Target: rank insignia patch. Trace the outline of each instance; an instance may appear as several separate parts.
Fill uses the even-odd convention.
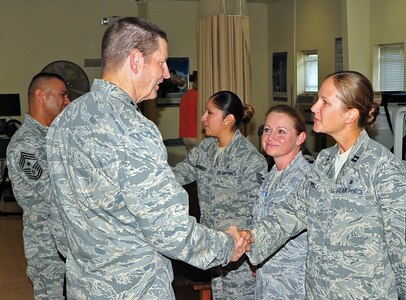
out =
[[[34,154],[33,154],[22,152],[20,157],[19,164],[23,171],[27,176],[29,179],[33,179],[36,180],[40,178],[43,172],[43,170]]]
[[[261,175],[263,174],[257,173],[256,172],[256,177],[258,184],[262,185],[261,184],[263,183],[264,179],[265,178]]]

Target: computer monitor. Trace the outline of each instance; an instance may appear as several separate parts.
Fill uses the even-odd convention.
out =
[[[18,94],[0,94],[0,118],[4,117],[19,116],[21,115],[20,99],[20,95]]]
[[[0,135],[4,135],[7,134],[7,126],[6,117],[10,117],[19,116],[21,115],[20,98],[20,94],[0,94]]]

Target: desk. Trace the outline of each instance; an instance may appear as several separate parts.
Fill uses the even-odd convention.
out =
[[[202,282],[200,283],[196,283],[192,286],[195,291],[199,291],[199,300],[211,300],[211,285],[210,283],[206,283]]]

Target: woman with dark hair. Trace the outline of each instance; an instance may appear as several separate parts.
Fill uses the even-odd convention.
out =
[[[331,74],[324,81],[319,91],[317,100],[311,109],[314,114],[313,131],[327,134],[334,138],[336,145],[321,151],[313,165],[312,169],[304,178],[296,192],[277,206],[263,219],[254,226],[252,232],[255,242],[248,255],[252,263],[257,264],[262,262],[280,248],[290,238],[307,228],[308,240],[305,283],[306,299],[406,299],[406,171],[404,165],[386,148],[369,137],[365,129],[375,121],[379,107],[374,101],[372,85],[366,77],[355,71],[344,71]]]
[[[285,201],[287,197],[295,192],[304,176],[310,171],[310,165],[302,155],[301,148],[306,139],[305,122],[303,118],[294,107],[282,104],[271,107],[267,112],[264,124],[264,129],[261,137],[262,147],[266,154],[273,158],[275,164],[267,175],[259,191],[259,198],[253,210],[254,224],[267,217],[274,207]],[[255,299],[293,299],[297,300],[305,298],[304,280],[305,276],[305,263],[307,252],[307,234],[302,232],[288,241],[275,253],[266,259],[256,270],[256,280]]]
[[[267,171],[267,164],[265,159],[249,141],[243,136],[238,128],[240,124],[248,124],[254,113],[254,108],[250,105],[243,105],[237,95],[229,91],[221,91],[216,93],[208,100],[205,111],[201,119],[205,133],[207,137],[198,145],[189,152],[187,158],[172,169],[178,181],[183,185],[196,181],[201,215],[200,222],[208,227],[220,230],[224,230],[233,224],[243,228],[251,225],[252,219],[251,212],[257,197],[259,188]],[[212,285],[213,299],[254,299],[255,280],[251,275],[251,270],[247,259],[244,255],[239,261],[230,264],[222,268],[216,268],[212,270]]]

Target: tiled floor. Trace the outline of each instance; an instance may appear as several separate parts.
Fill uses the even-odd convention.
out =
[[[0,219],[0,300],[28,300],[33,299],[33,290],[30,282],[25,273],[26,263],[24,256],[22,236],[22,221],[21,216],[2,216]]]

